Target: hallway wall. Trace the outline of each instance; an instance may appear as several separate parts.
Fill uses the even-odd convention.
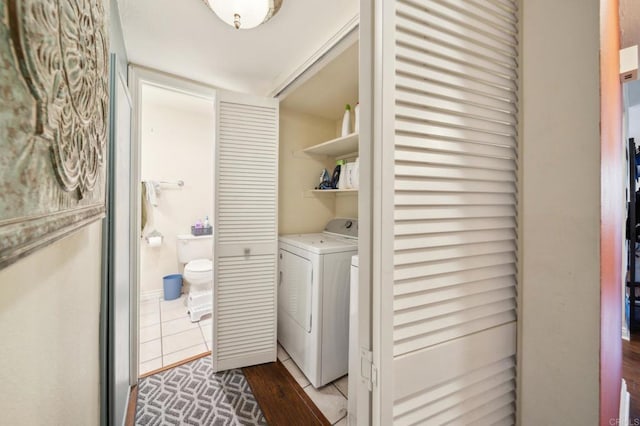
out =
[[[99,421],[99,346],[98,342],[101,270],[101,222],[97,222],[17,262],[0,271],[0,334],[2,341],[0,352],[2,363],[0,370],[0,423],[6,425],[97,425]]]
[[[100,393],[100,331],[99,327],[101,300],[102,222],[98,221],[47,247],[43,248],[0,271],[0,357],[2,364],[0,371],[0,425],[59,425],[80,426],[100,424]],[[125,76],[127,60],[118,13],[117,0],[103,0],[105,9],[109,15],[110,51],[117,53]],[[0,6],[3,15],[7,2],[2,2]],[[0,27],[4,26],[4,19],[0,19]]]

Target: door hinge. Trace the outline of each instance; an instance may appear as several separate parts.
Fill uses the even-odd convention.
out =
[[[373,362],[372,352],[364,348],[360,348],[361,361],[360,374],[362,382],[367,384],[368,391],[372,391],[374,386],[377,386],[377,369]]]

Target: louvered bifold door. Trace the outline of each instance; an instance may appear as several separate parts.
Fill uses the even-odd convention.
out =
[[[382,193],[382,221],[380,263],[393,273],[381,280],[381,300],[393,300],[392,306],[378,308],[378,361],[382,365],[376,409],[383,424],[411,425],[476,424],[515,424],[517,225],[517,184],[518,46],[516,1],[506,0],[395,0],[382,3],[385,46],[382,92],[385,102],[380,108],[382,150],[394,154],[380,159],[389,181]]]
[[[276,311],[277,237],[278,123],[279,112],[277,100],[230,93],[219,93],[217,101],[216,156],[215,166],[214,269],[214,292],[212,356],[215,371],[248,366],[276,360]]]

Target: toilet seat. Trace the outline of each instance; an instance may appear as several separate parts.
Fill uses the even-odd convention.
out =
[[[203,272],[212,271],[213,265],[212,261],[208,259],[197,259],[191,261],[187,263],[185,269],[194,272]]]
[[[213,279],[213,264],[211,260],[207,259],[196,259],[186,264],[184,271],[184,279],[191,284],[198,285],[212,283]]]

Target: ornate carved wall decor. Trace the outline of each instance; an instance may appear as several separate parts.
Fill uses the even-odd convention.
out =
[[[107,20],[103,0],[0,0],[0,147],[0,268],[41,247],[67,235],[77,229],[104,216],[105,206],[105,160],[109,109]]]

